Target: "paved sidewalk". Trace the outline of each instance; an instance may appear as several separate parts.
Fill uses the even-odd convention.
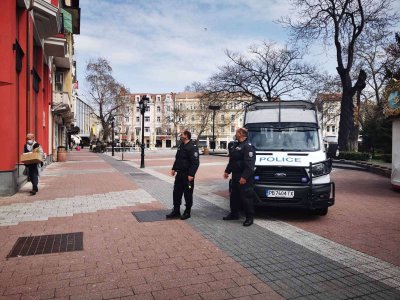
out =
[[[35,196],[29,196],[30,183],[26,184],[16,196],[0,198],[0,299],[210,299],[283,299],[271,287],[232,257],[230,253],[215,243],[189,222],[182,221],[138,222],[131,212],[166,209],[163,199],[169,202],[172,187],[149,175],[145,176],[137,169],[104,155],[82,151],[69,153],[67,163],[55,163],[47,167],[40,178],[39,193]],[[83,251],[77,251],[6,258],[19,237],[72,233],[83,232]],[[33,252],[38,251],[38,246],[30,248]],[[151,185],[143,186],[143,180]]]

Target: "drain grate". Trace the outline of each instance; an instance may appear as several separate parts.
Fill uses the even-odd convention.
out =
[[[148,222],[165,221],[166,219],[166,214],[167,214],[171,211],[165,210],[155,210],[151,211],[148,211],[132,212],[133,216],[140,222]]]
[[[22,256],[27,256],[43,254],[58,253],[63,252],[78,251],[83,250],[83,232],[77,232],[75,233],[70,233],[51,235],[35,236],[23,237],[19,237],[12,249],[8,255],[7,258]]]

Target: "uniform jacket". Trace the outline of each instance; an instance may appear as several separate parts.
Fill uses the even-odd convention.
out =
[[[199,154],[197,146],[190,140],[187,144],[181,143],[178,148],[177,151],[174,164],[173,165],[172,170],[179,171],[183,171],[188,173],[188,176],[194,177],[196,173],[199,166]]]
[[[230,149],[229,154],[229,162],[225,170],[227,174],[233,173],[233,175],[239,175],[244,178],[248,181],[253,178],[256,157],[255,154],[255,149],[247,139],[242,142],[235,142]]]

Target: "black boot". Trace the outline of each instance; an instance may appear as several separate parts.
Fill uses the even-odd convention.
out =
[[[239,216],[237,214],[229,213],[227,216],[223,217],[223,220],[238,220],[239,218]]]
[[[186,208],[182,216],[181,215],[181,220],[185,220],[191,217],[191,210],[190,208]]]
[[[253,223],[253,217],[246,217],[245,222],[244,220],[243,226],[247,227],[252,225]]]
[[[180,211],[180,208],[178,207],[174,207],[171,213],[166,215],[167,220],[168,219],[172,219],[179,218],[181,217]]]

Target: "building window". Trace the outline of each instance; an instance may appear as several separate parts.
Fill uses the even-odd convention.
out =
[[[157,122],[160,122],[160,118],[161,117],[157,116]]]
[[[235,132],[235,126],[233,125],[231,125],[231,131],[232,133]]]
[[[160,106],[157,106],[157,112],[161,112],[161,110]]]
[[[139,96],[136,96],[135,99],[138,103],[140,100]]]
[[[149,112],[150,111],[150,107],[148,105],[146,108],[146,112]]]
[[[146,116],[145,118],[145,122],[150,122],[150,117]]]
[[[233,113],[231,116],[231,121],[234,121],[235,119],[235,115]]]
[[[58,91],[63,91],[64,74],[61,72],[56,72],[55,75],[55,90]]]
[[[334,132],[335,134],[335,126],[331,126],[332,130],[331,128],[333,134]]]
[[[330,132],[330,126],[327,126],[326,131],[329,132]]]
[[[195,121],[195,118],[192,114],[191,121]]]
[[[150,132],[150,128],[149,127],[145,127],[145,131],[146,133]]]
[[[140,120],[140,118],[138,117],[136,117],[136,122],[139,122]]]
[[[224,122],[225,120],[225,118],[223,114],[221,116],[221,122]]]
[[[170,112],[171,108],[170,110],[170,106],[167,106],[167,111]]]
[[[140,108],[138,106],[136,109],[136,112],[140,112]]]
[[[157,96],[157,101],[161,101],[161,97],[159,96]]]
[[[129,117],[126,117],[125,120],[127,122],[129,122]]]

